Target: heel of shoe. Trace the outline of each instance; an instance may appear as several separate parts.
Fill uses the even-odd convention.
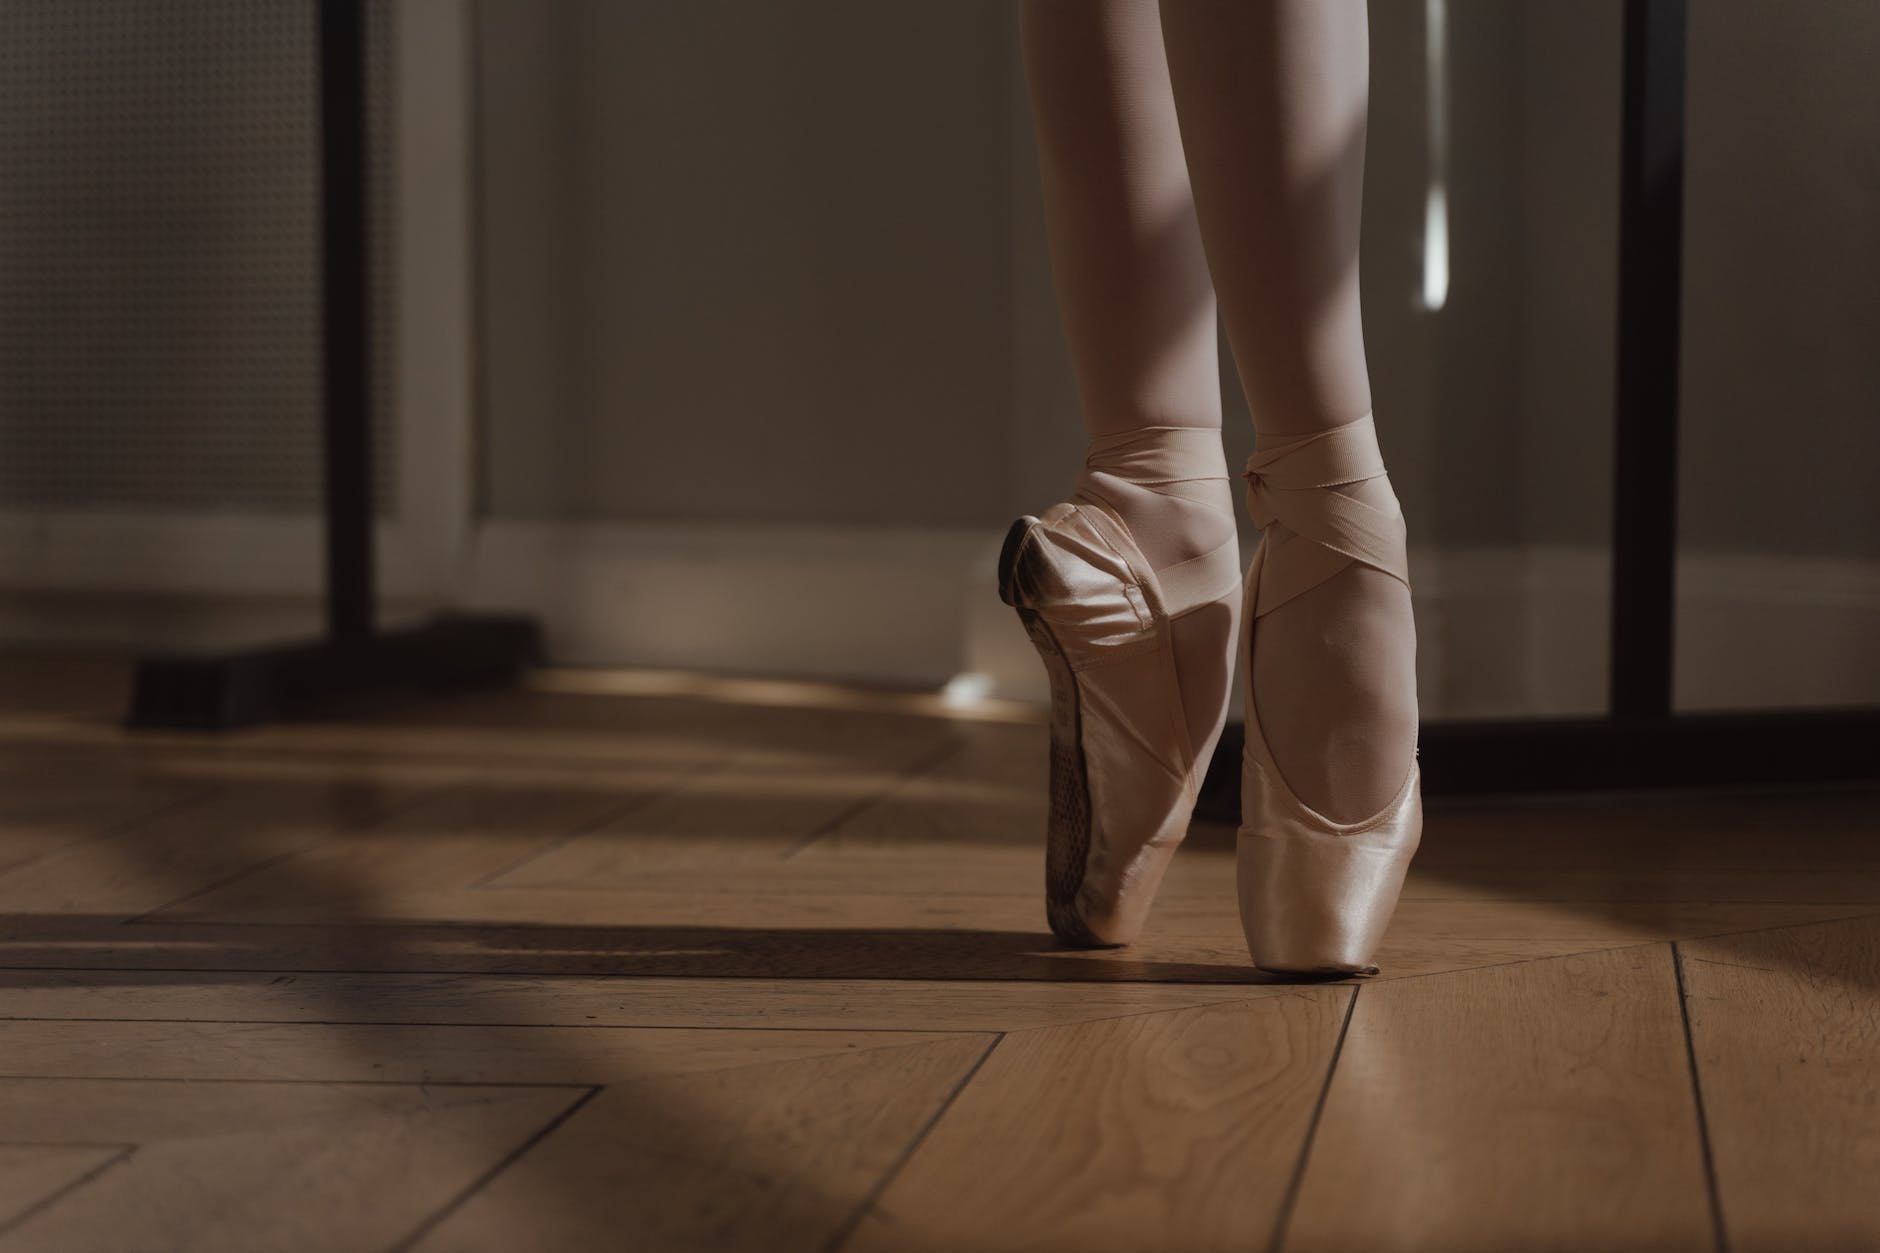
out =
[[[1038,518],[1027,515],[1016,520],[1009,529],[1003,541],[997,565],[998,592],[1002,602],[1015,608],[1022,608],[1019,595],[1017,574],[1019,555],[1030,531],[1041,523]]]

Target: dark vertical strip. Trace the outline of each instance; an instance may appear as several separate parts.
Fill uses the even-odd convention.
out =
[[[391,1247],[386,1253],[403,1253],[417,1245],[448,1218],[460,1210],[473,1197],[566,1123],[604,1089],[600,1086],[592,1086],[468,1185],[441,1208],[429,1216],[415,1229]]]
[[[1677,450],[1683,183],[1686,0],[1627,0],[1625,12],[1612,582],[1610,713],[1619,718],[1657,718],[1670,714],[1672,694],[1677,494]]]
[[[876,1206],[888,1188],[901,1173],[928,1136],[950,1109],[961,1094],[978,1074],[992,1054],[1006,1037],[1006,1032],[998,1032],[978,1058],[940,1103],[931,1116],[917,1131],[894,1161],[875,1183],[861,1201],[835,1230],[824,1248],[824,1253],[839,1253],[851,1238],[861,1223]]]
[[[368,373],[370,324],[367,241],[365,73],[362,0],[319,0],[324,390],[324,464],[328,626],[332,638],[354,640],[367,638],[373,630],[373,575],[370,437],[372,419]]]
[[[1269,1253],[1278,1253],[1282,1250],[1302,1185],[1316,1133],[1349,1029],[1361,987],[1353,986],[1321,1087],[1306,1129],[1295,1166],[1277,1213],[1269,1247]]]
[[[1728,1243],[1700,1079],[1695,1052],[1681,950],[1676,942],[1671,943],[1676,984],[1698,1129],[1710,1211],[1717,1253],[1728,1253]]]
[[[962,742],[949,740],[921,757],[894,776],[886,786],[868,793],[830,817],[779,855],[778,860],[791,860],[806,851],[827,836],[840,830],[854,819],[889,800],[911,782],[926,775],[940,765],[965,751]]]
[[[486,188],[487,100],[484,76],[485,20],[483,5],[469,4],[465,10],[467,82],[468,230],[470,253],[470,321],[471,495],[471,515],[480,518],[489,514],[492,488],[489,452],[492,422],[489,389],[488,265],[487,196]]]
[[[129,1159],[136,1151],[137,1146],[127,1145],[121,1147],[109,1158],[59,1187],[30,1205],[0,1222],[0,1237],[8,1236],[38,1215],[47,1211],[98,1178],[114,1166]],[[83,1147],[108,1147],[99,1145],[88,1145]]]

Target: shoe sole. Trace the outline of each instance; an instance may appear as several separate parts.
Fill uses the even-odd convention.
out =
[[[1051,930],[1064,943],[1087,948],[1119,947],[1093,935],[1075,907],[1083,884],[1091,840],[1091,808],[1081,734],[1081,707],[1075,675],[1066,656],[1041,616],[1018,602],[1017,577],[1028,534],[1040,521],[1030,516],[1017,520],[1007,533],[998,562],[1000,600],[1014,608],[1046,669],[1050,688],[1050,798],[1047,822],[1046,871],[1046,913]]]

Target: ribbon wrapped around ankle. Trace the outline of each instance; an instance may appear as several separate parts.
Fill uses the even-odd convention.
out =
[[[1387,476],[1370,413],[1363,418],[1322,432],[1260,440],[1263,446],[1247,461],[1247,507],[1267,546],[1254,606],[1255,617],[1263,615],[1330,578],[1355,560],[1409,583],[1405,523],[1400,509],[1382,510],[1333,488]]]
[[[1165,496],[1178,497],[1213,508],[1222,508],[1222,487],[1228,480],[1218,428],[1149,426],[1098,437],[1089,443],[1084,466],[1074,486],[1071,499],[1079,504],[1100,506],[1114,525],[1127,531],[1121,520],[1123,512],[1111,503],[1098,476],[1108,477]],[[1232,594],[1241,584],[1237,537],[1230,526],[1223,542],[1215,549],[1190,559],[1155,571],[1152,580],[1162,612],[1174,617]]]
[[[1089,443],[1077,490],[1089,493],[1089,475],[1101,473],[1163,494],[1210,502],[1212,494],[1186,485],[1226,480],[1219,429],[1212,428],[1150,426],[1098,437]]]

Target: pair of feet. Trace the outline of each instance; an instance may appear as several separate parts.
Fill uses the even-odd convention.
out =
[[[1071,501],[1013,525],[1000,564],[1002,598],[1017,608],[1052,679],[1052,793],[1046,895],[1054,931],[1074,944],[1125,944],[1139,932],[1166,864],[1186,831],[1199,784],[1224,722],[1236,663],[1243,676],[1247,731],[1238,863],[1241,912],[1255,964],[1287,972],[1348,973],[1367,970],[1421,831],[1415,748],[1414,641],[1401,522],[1368,418],[1327,431],[1266,441],[1249,464],[1248,504],[1264,535],[1245,578],[1240,575],[1229,485],[1216,432],[1157,426],[1096,442]]]

